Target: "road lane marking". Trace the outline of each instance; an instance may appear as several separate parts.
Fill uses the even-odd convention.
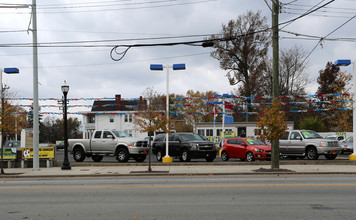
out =
[[[98,187],[84,186],[63,187],[57,186],[59,187],[36,187],[38,186],[30,187],[0,187],[0,190],[50,190],[48,189],[54,190],[69,189],[67,190],[74,189],[159,189],[182,188],[237,188],[260,187],[315,187],[328,187],[333,186],[352,187],[356,187],[356,184],[257,184],[253,185],[194,185],[180,186],[176,185],[168,186],[110,186],[104,187],[96,186]]]

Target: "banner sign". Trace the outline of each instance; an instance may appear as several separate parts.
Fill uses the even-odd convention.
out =
[[[39,158],[42,159],[54,158],[54,147],[40,147],[39,150]],[[25,159],[33,159],[33,148],[23,148],[22,151],[22,158]]]
[[[3,159],[6,160],[15,160],[16,158],[16,148],[3,148]]]

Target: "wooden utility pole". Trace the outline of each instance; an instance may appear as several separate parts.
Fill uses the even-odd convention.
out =
[[[273,37],[272,41],[273,53],[273,84],[272,93],[274,101],[276,101],[279,97],[279,24],[279,0],[272,0],[272,19]],[[271,168],[274,169],[279,169],[279,140],[273,140],[272,143],[272,164]]]

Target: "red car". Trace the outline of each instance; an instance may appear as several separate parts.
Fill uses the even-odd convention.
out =
[[[221,154],[221,159],[224,161],[228,161],[230,157],[231,158],[239,158],[243,161],[253,161],[256,159],[260,160],[261,159],[270,160],[271,158],[271,146],[264,143],[258,140],[251,138],[229,138],[224,141],[224,142]]]

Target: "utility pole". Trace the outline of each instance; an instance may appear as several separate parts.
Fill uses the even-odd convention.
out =
[[[272,89],[273,101],[277,101],[279,97],[279,24],[279,0],[272,0],[272,21],[273,35],[272,39],[273,55],[273,85]],[[272,164],[271,168],[274,169],[279,169],[279,140],[272,140]]]

